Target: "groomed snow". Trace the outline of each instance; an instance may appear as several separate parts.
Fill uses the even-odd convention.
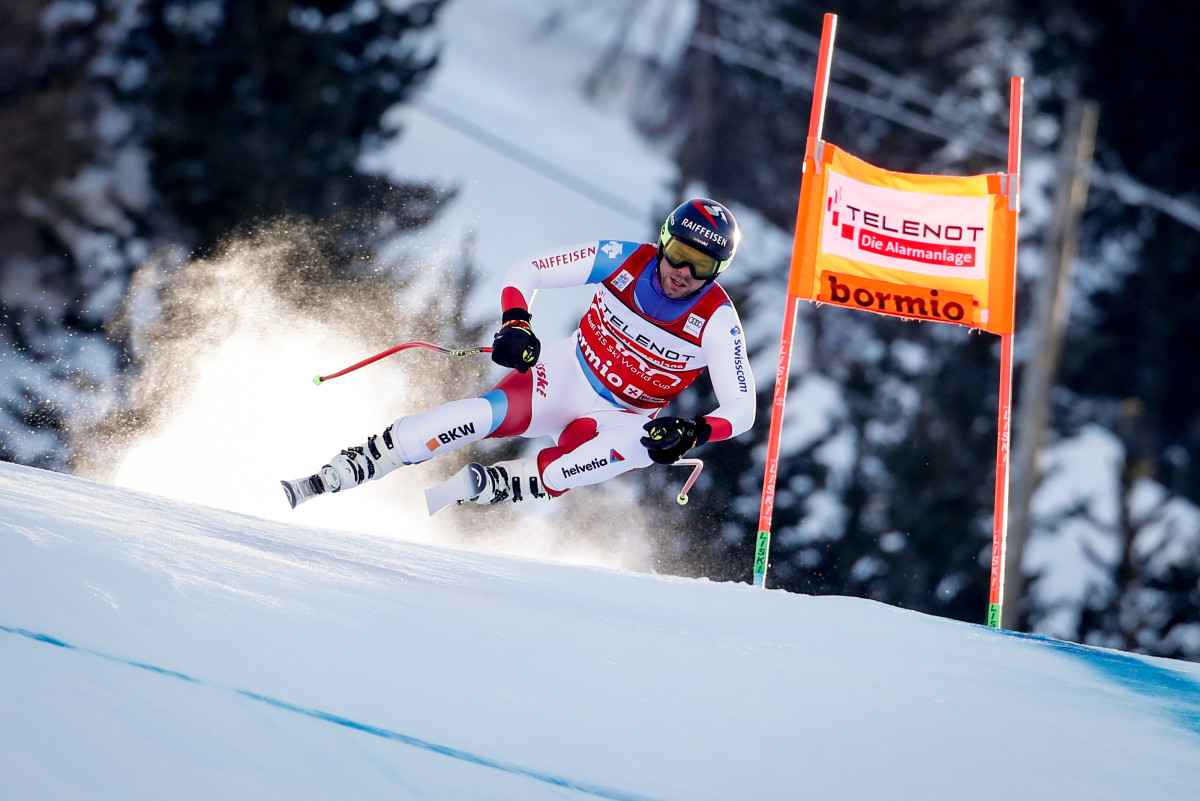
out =
[[[1200,783],[1200,666],[991,631],[856,599],[800,596],[780,591],[469,552],[363,534],[292,526],[9,464],[0,464],[0,794],[15,799],[584,799],[884,798],[895,799],[1191,799]]]

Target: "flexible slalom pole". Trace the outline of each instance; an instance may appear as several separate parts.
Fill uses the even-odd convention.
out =
[[[1008,516],[1011,409],[1012,350],[1012,333],[1001,334],[1001,352],[995,492],[994,497],[994,519],[988,613],[988,627],[1001,628]],[[1016,76],[1011,78],[1008,159],[1008,192],[1010,209],[1019,213],[1019,195],[1021,156],[1023,79]],[[1014,219],[1013,242],[1013,285],[1015,290],[1016,259],[1017,215]]]
[[[789,291],[787,296],[774,393],[763,484],[763,489],[753,563],[753,585],[764,589],[769,555],[770,530],[773,513],[779,461],[780,444],[797,313],[798,297]],[[806,163],[812,161],[822,134],[837,16],[825,13],[815,79],[805,159]],[[804,184],[810,179],[806,176],[802,179],[801,196],[794,245],[792,271],[796,271],[797,255],[805,251],[799,239],[801,232],[806,228],[804,216],[806,210]]]
[[[434,344],[418,341],[413,341],[396,346],[339,371],[325,376],[318,375],[314,377],[313,382],[318,386],[328,380],[339,377],[373,363],[393,354],[411,348],[422,348],[453,356],[461,356],[474,355],[492,352],[492,347],[481,347],[461,349],[454,349]]]

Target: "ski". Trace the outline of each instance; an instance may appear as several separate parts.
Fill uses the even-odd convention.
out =
[[[469,463],[448,480],[425,491],[428,512],[430,516],[451,504],[471,500],[480,495],[487,486],[487,470],[483,465],[476,463]]]

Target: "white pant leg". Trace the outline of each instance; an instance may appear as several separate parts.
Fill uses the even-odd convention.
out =
[[[410,464],[426,461],[434,456],[452,451],[485,438],[493,426],[493,407],[485,398],[470,398],[446,403],[426,412],[399,418],[392,425],[392,438],[404,461]]]
[[[585,419],[595,422],[595,435],[577,445],[571,441],[571,431],[565,434],[561,445],[543,450],[539,460],[544,485],[556,494],[581,486],[599,483],[632,470],[645,468],[653,463],[646,448],[639,441],[645,434],[643,427],[649,416],[641,414],[610,407],[587,415]],[[573,431],[582,431],[586,437],[587,430],[580,426]]]

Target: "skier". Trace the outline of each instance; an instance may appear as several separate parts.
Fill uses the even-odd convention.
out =
[[[492,361],[512,370],[490,391],[480,397],[452,401],[423,413],[401,417],[367,443],[341,451],[312,477],[282,482],[292,507],[322,493],[339,492],[488,437],[553,437],[556,443],[532,456],[486,466],[471,462],[447,482],[426,492],[430,515],[454,501],[484,504],[558,496],[576,487],[598,483],[631,470],[674,462],[695,446],[736,436],[752,427],[755,415],[755,389],[740,319],[725,291],[714,281],[731,263],[741,236],[736,222],[725,205],[700,197],[681,204],[664,220],[657,244],[602,240],[547,252],[509,267],[501,295],[502,325],[493,340]],[[577,329],[570,336],[543,348],[531,325],[530,305],[537,290],[585,285],[599,286]],[[719,405],[714,411],[693,419],[656,415],[707,367]]]

